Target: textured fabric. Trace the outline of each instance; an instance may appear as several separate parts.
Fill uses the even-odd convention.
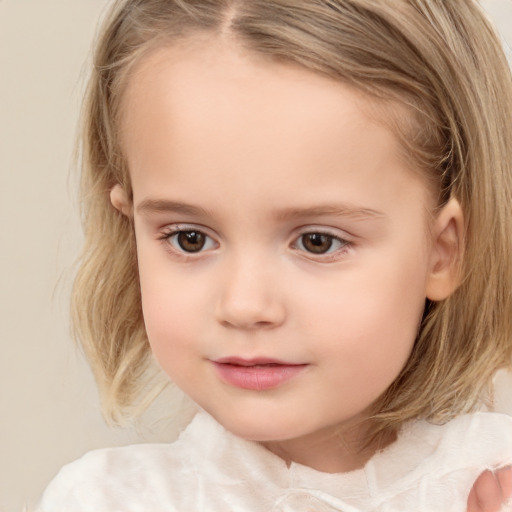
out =
[[[168,511],[191,512],[410,512],[466,512],[467,497],[474,481],[483,470],[512,464],[512,418],[502,414],[482,413],[462,416],[443,426],[436,426],[423,422],[412,422],[403,428],[397,441],[371,459],[363,469],[341,474],[326,474],[292,462],[289,467],[279,458],[256,443],[241,440],[228,432],[206,413],[200,412],[175,443],[137,445],[93,451],[63,468],[47,489],[38,508],[38,512],[150,512]]]

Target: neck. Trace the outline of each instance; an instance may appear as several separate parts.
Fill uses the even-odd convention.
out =
[[[342,473],[361,469],[376,452],[382,450],[396,440],[396,433],[391,433],[381,437],[369,446],[366,442],[366,431],[360,427],[345,428],[337,426],[323,431],[290,440],[261,442],[260,444],[284,460],[288,466],[293,462],[310,467],[321,472],[332,473]]]

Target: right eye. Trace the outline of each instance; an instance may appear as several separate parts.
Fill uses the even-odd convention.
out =
[[[213,249],[216,245],[213,239],[201,231],[194,229],[188,229],[186,230],[182,230],[174,231],[165,235],[164,237],[173,248],[178,251],[188,253],[198,253],[205,250]]]

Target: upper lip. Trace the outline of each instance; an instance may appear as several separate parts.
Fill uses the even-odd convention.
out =
[[[271,358],[260,357],[247,359],[239,357],[226,357],[213,360],[213,362],[220,364],[228,364],[247,367],[251,366],[264,365],[270,365],[293,366],[300,366],[304,364],[299,363],[293,363],[275,359]]]

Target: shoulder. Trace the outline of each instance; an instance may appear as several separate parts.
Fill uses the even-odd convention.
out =
[[[435,437],[439,437],[439,447],[438,451],[440,455],[444,454],[448,457],[452,456],[457,448],[459,461],[461,450],[464,454],[463,460],[465,464],[480,464],[485,463],[487,470],[512,462],[512,417],[504,414],[487,412],[478,412],[458,417],[445,425],[430,427]],[[437,436],[435,430],[439,431]]]
[[[91,451],[79,459],[63,467],[47,488],[37,508],[37,512],[89,512],[114,511],[133,512],[160,510],[172,511],[193,510],[198,490],[203,488],[205,479],[215,480],[215,472],[210,459],[215,457],[215,450],[228,451],[230,446],[224,446],[226,435],[224,431],[215,421],[205,414],[197,414],[175,442],[167,444],[139,444]]]
[[[437,425],[422,421],[414,422],[406,426],[401,433],[395,447],[377,457],[374,465],[371,469],[383,501],[395,505],[397,510],[407,509],[407,505],[421,503],[429,510],[464,510],[470,490],[477,477],[486,469],[492,470],[512,464],[512,417],[499,413],[478,412],[457,417],[445,424]]]
[[[105,510],[127,510],[126,505],[131,504],[129,510],[138,510],[137,503],[141,496],[148,491],[148,486],[158,486],[163,474],[167,473],[171,475],[179,474],[180,461],[179,454],[173,449],[173,445],[143,444],[91,451],[79,459],[63,467],[47,488],[37,510],[41,512],[49,512],[64,510],[80,512]]]
[[[474,468],[478,471],[497,468],[512,463],[512,417],[504,414],[485,412],[478,412],[471,414],[461,415],[445,424],[437,425],[421,422],[412,428],[410,433],[405,435],[409,443],[417,437],[421,437],[429,452],[429,456],[424,459],[419,467],[424,471],[431,471],[435,474],[440,475]]]

